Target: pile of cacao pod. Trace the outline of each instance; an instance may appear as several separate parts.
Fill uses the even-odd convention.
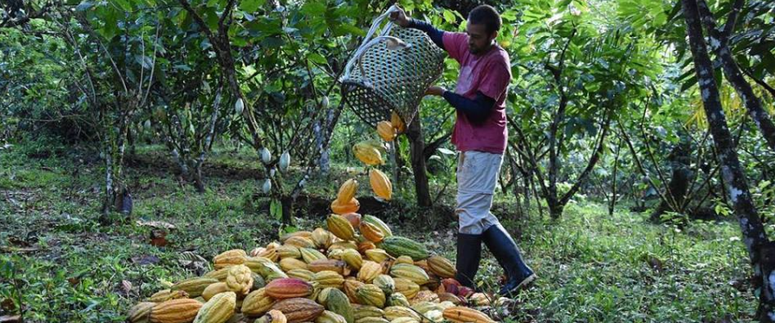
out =
[[[486,295],[462,286],[453,278],[456,273],[454,264],[443,256],[430,254],[423,244],[405,237],[395,236],[388,225],[377,217],[355,213],[348,213],[343,215],[333,214],[326,219],[327,229],[317,228],[312,231],[299,231],[281,236],[279,240],[247,252],[241,249],[228,250],[213,258],[213,270],[200,277],[186,279],[154,294],[146,301],[138,303],[128,313],[128,322],[177,323],[193,322],[202,323],[246,322],[267,323],[291,323],[304,322],[327,323],[390,323],[495,322],[489,316],[473,307],[495,305],[509,301],[503,298],[493,301]]]

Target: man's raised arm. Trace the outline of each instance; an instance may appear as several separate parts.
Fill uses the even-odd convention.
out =
[[[414,19],[407,17],[403,9],[399,8],[398,7],[398,11],[392,12],[389,18],[400,26],[407,28],[412,28],[420,30],[426,33],[437,46],[443,49],[445,49],[443,42],[443,37],[444,31],[438,29],[426,22]]]

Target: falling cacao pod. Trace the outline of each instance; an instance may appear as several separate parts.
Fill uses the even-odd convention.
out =
[[[394,111],[391,114],[391,125],[392,125],[398,134],[403,133],[406,129],[405,125],[402,118]]]
[[[395,136],[396,136],[396,132],[393,126],[390,121],[382,121],[377,124],[377,132],[380,137],[384,140],[389,142],[394,140]]]
[[[388,177],[384,173],[377,169],[370,169],[369,174],[370,184],[376,196],[385,200],[390,200],[392,195],[392,185]]]
[[[372,166],[384,164],[384,159],[383,161],[382,155],[379,150],[378,150],[369,144],[364,142],[360,142],[353,145],[353,150],[354,154],[359,160],[367,165]]]
[[[354,198],[358,187],[358,182],[354,179],[349,179],[343,183],[340,187],[337,195],[337,199],[341,201],[349,201]]]
[[[338,199],[334,200],[331,205],[331,209],[333,213],[340,215],[350,213],[354,213],[358,211],[360,207],[360,202],[355,198],[353,198],[348,201],[344,202]]]

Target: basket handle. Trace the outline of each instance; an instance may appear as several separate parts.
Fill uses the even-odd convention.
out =
[[[370,28],[366,36],[361,44],[355,52],[352,58],[348,62],[340,81],[349,78],[353,65],[357,62],[361,70],[363,77],[365,74],[361,65],[361,57],[365,54],[366,50],[383,40],[390,42],[388,48],[391,49],[409,48],[411,46],[398,38],[392,36],[388,36],[388,34],[394,25],[392,22],[388,22],[377,37],[372,38],[376,32],[383,20],[388,17],[390,14],[399,10],[397,4],[393,4],[386,12],[374,19]]]

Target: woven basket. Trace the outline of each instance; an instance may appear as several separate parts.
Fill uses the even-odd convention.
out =
[[[342,78],[340,79],[343,99],[363,121],[373,126],[381,121],[390,120],[391,112],[395,111],[403,120],[406,125],[410,125],[418,110],[419,104],[427,88],[439,78],[443,70],[443,62],[446,55],[444,51],[433,43],[425,33],[419,30],[394,26],[389,21],[378,38],[371,39],[373,32],[390,11],[374,21],[372,28],[356,54],[350,61]],[[397,49],[388,49],[389,36],[393,36],[408,45],[403,48]]]

